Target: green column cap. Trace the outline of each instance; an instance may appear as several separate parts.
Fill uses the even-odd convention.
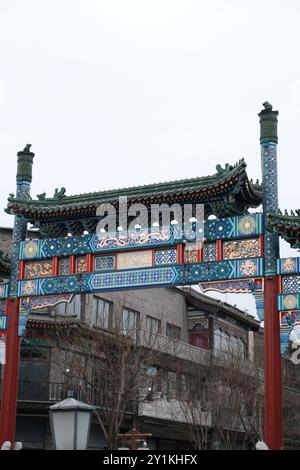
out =
[[[32,169],[33,159],[35,154],[30,151],[31,144],[27,144],[23,150],[18,152],[17,155],[18,159],[17,166],[17,180],[20,181],[24,181],[31,182],[32,180]]]
[[[277,125],[278,121],[277,117],[279,113],[278,111],[274,111],[272,106],[268,101],[263,103],[264,108],[258,115],[260,118],[260,144],[268,143],[272,142],[277,144],[278,142]]]

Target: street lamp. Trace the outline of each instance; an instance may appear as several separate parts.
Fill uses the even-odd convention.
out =
[[[90,429],[92,413],[95,407],[84,403],[72,398],[68,398],[51,406],[50,407],[50,420],[53,439],[56,450],[86,450]]]

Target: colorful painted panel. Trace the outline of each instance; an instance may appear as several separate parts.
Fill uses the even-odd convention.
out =
[[[97,274],[94,275],[91,281],[91,286],[95,291],[99,290],[116,289],[130,287],[145,287],[161,285],[172,285],[176,278],[176,270],[172,267],[162,267],[160,268],[155,268],[143,270],[135,270],[120,272]]]
[[[205,263],[199,263],[179,265],[150,267],[145,269],[132,270],[126,270],[117,272],[93,273],[27,280],[23,280],[19,282],[19,297],[37,296],[54,294],[92,292],[103,289],[108,290],[120,288],[145,287],[149,287],[157,285],[191,285],[200,282],[253,277],[261,277],[263,274],[263,263],[261,258],[246,260],[229,260],[217,262]]]
[[[256,307],[256,311],[258,318],[260,321],[264,321],[264,292],[262,292],[258,290],[257,290],[253,292],[253,294],[255,301]]]
[[[216,259],[216,243],[205,243],[203,247],[203,260],[206,261],[215,261]]]
[[[71,237],[52,239],[40,240],[40,253],[42,257],[48,258],[54,256],[64,256],[84,254],[91,252],[89,241],[90,242],[91,235],[84,235],[86,236]]]
[[[24,278],[27,279],[40,278],[45,277],[49,277],[53,275],[53,261],[51,260],[45,260],[43,261],[26,262],[24,268]]]
[[[300,293],[300,276],[298,275],[294,276],[283,276],[282,279],[282,292],[286,294],[289,293]]]
[[[40,258],[40,249],[41,241],[39,240],[27,240],[25,241],[20,243],[20,250],[19,255],[20,259],[36,259]]]
[[[87,260],[86,256],[79,256],[75,258],[75,272],[78,273],[83,273],[87,272]]]
[[[256,238],[256,239],[241,240],[231,241],[225,241],[223,244],[223,259],[253,258],[260,256],[260,239]]]
[[[300,309],[300,295],[298,294],[280,294],[278,297],[278,310],[281,311],[292,310],[296,310]]]
[[[96,256],[94,262],[94,269],[97,273],[97,271],[102,271],[115,269],[115,256],[113,255],[110,255],[106,256]]]
[[[60,258],[59,261],[59,275],[68,275],[70,272],[70,258],[68,257],[66,258]]]
[[[5,315],[0,315],[0,330],[5,330],[7,326],[7,316]]]
[[[239,280],[227,281],[207,282],[198,284],[203,292],[211,291],[215,291],[223,293],[252,293],[254,297],[256,306],[256,313],[260,321],[264,321],[264,301],[263,282],[263,278],[254,278],[256,279]]]
[[[224,239],[241,238],[255,236],[259,235],[263,233],[263,222],[262,214],[250,214],[244,216],[234,217],[230,217],[219,219],[208,220],[205,224],[205,238],[208,240]]]
[[[245,280],[221,281],[210,282],[206,282],[199,284],[200,288],[201,288],[202,292],[214,291],[222,293],[252,293],[257,290],[261,292],[263,288],[262,285],[262,279],[249,279]]]
[[[36,279],[32,280],[28,280],[20,281],[19,284],[18,288],[19,296],[22,297],[34,296],[39,295],[39,284],[40,280],[39,279]]]
[[[189,264],[194,263],[196,263],[198,260],[198,254],[197,249],[195,249],[189,248],[185,250],[184,255],[185,263]]]
[[[8,291],[9,287],[8,283],[4,284],[0,284],[0,299],[4,299],[8,297]]]
[[[174,225],[168,227],[164,227],[147,230],[138,230],[115,234],[99,234],[94,236],[92,243],[95,251],[137,247],[146,246],[158,245],[167,243],[172,244],[179,237],[179,229]]]
[[[289,336],[294,326],[300,324],[300,311],[288,311],[286,312],[280,312],[280,342],[281,354],[285,354],[287,351],[289,344]]]
[[[40,240],[28,240],[20,243],[19,258],[24,260],[50,258],[54,256],[58,256],[81,255],[91,253],[96,253],[114,250],[123,250],[121,249],[171,245],[176,244],[182,240],[180,228],[175,225],[167,227],[159,227],[148,230],[137,230],[125,232],[96,234],[92,234],[75,237],[70,237]]]
[[[103,252],[113,250],[132,249],[142,247],[147,248],[157,246],[175,245],[186,240],[185,235],[181,233],[181,226],[175,224],[167,227],[159,227],[148,230],[144,229],[131,231],[114,233],[92,234],[75,237],[56,238],[41,240],[27,240],[20,243],[19,258],[23,260],[43,259],[55,256],[84,255],[83,254]],[[209,220],[205,222],[205,238],[209,240],[253,237],[262,233],[262,214],[251,214],[244,216]]]
[[[280,274],[289,274],[300,273],[300,259],[299,257],[293,258],[289,257],[291,258],[282,258],[277,260],[277,273]]]
[[[253,258],[255,259],[238,260],[237,263],[237,270],[238,268],[237,278],[242,277],[240,278],[247,277],[259,277],[263,275],[263,259],[261,258]]]
[[[0,300],[0,315],[5,315],[5,300]]]
[[[289,311],[285,312],[280,312],[280,325],[283,326],[293,326],[296,324],[300,323],[300,311]]]
[[[287,352],[289,344],[289,336],[292,330],[292,327],[290,326],[282,326],[280,329],[280,349],[281,355],[283,355]]]
[[[153,262],[152,257],[152,250],[144,250],[140,251],[121,253],[117,253],[117,270],[135,268],[151,267]]]
[[[26,298],[21,300],[20,307],[20,312],[26,311],[25,312],[43,309],[44,308],[52,307],[58,304],[63,302],[68,303],[73,299],[73,294],[58,294],[60,295],[55,295],[36,297],[32,297]]]
[[[1,333],[0,331],[0,364],[4,365],[6,361],[5,359],[6,351],[6,334],[3,330]]]
[[[157,250],[155,253],[155,265],[177,264],[177,250],[175,249],[171,249],[169,250]]]

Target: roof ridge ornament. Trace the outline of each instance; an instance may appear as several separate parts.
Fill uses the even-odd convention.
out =
[[[228,163],[225,163],[224,169],[221,164],[217,164],[216,166],[217,174],[220,175],[224,174],[225,173],[234,169],[234,166]]]
[[[55,192],[53,198],[59,200],[59,201],[63,199],[63,198],[67,196],[65,195],[66,191],[66,188],[64,187],[62,187],[59,191],[57,187],[55,190]]]
[[[265,109],[260,112],[262,113],[265,112],[263,113],[269,112],[273,110],[273,106],[267,101],[266,100],[263,104],[264,108]]]
[[[26,144],[26,145],[23,150],[23,153],[30,153],[31,144]]]

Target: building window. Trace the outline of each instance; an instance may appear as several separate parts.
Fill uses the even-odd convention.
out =
[[[139,327],[139,312],[137,312],[133,310],[125,308],[123,308],[122,317],[123,334],[130,334],[131,332],[135,332]]]
[[[146,321],[146,329],[154,333],[160,333],[161,329],[161,322],[160,320],[150,316],[147,316]]]
[[[98,297],[94,296],[93,298],[92,313],[92,324],[97,327],[105,329],[107,329],[111,327],[111,321],[112,303]]]
[[[231,336],[220,328],[216,328],[214,334],[214,350],[221,352],[230,352],[234,354],[242,357],[246,357],[246,345],[242,338],[231,335]]]
[[[233,336],[231,338],[231,347],[234,352],[242,357],[246,357],[246,345],[242,338]]]
[[[181,340],[181,328],[175,325],[168,323],[166,325],[166,336],[173,339],[177,340]]]
[[[219,328],[216,328],[214,332],[214,348],[215,350],[224,352],[229,351],[230,342],[230,338],[228,333]]]
[[[155,396],[157,396],[159,388],[159,377],[157,368],[153,367],[147,367],[144,371],[143,384],[142,388],[139,391],[140,399],[152,400]]]

